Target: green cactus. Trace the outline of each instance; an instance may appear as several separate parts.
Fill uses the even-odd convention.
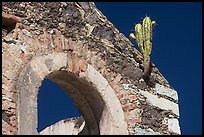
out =
[[[150,17],[145,17],[143,20],[142,25],[139,23],[135,25],[135,34],[137,35],[135,35],[132,33],[130,33],[130,38],[131,38],[136,41],[138,46],[140,50],[143,55],[144,59],[143,63],[144,69],[144,76],[148,77],[150,75],[149,71],[150,63],[150,56],[152,49],[152,26],[157,23],[155,21],[151,21]]]

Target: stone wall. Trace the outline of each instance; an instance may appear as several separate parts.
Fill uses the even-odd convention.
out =
[[[145,82],[141,77],[143,73],[142,62],[142,55],[134,48],[132,43],[122,34],[107,19],[95,6],[93,2],[58,2],[54,3],[36,2],[4,2],[2,13],[2,98],[2,134],[10,135],[17,134],[39,134],[35,129],[37,125],[37,105],[36,101],[39,88],[43,79],[48,78],[64,88],[66,92],[70,95],[85,120],[87,128],[87,134],[127,134],[131,135],[146,134],[180,134],[180,130],[178,121],[179,115],[177,92],[173,89],[161,74],[154,64],[152,64],[152,71],[149,82]],[[20,120],[24,113],[31,116],[24,117],[27,121]],[[24,123],[28,122],[31,118],[30,117],[34,117],[27,128]],[[95,124],[91,124],[91,118],[95,118]],[[78,91],[76,97],[71,91]],[[98,101],[99,107],[95,105],[94,101]],[[79,85],[84,85],[88,90],[84,89]],[[87,104],[85,108],[82,104]]]
[[[71,118],[63,120],[60,121],[44,129],[44,130],[39,133],[41,135],[79,135],[77,134],[82,135],[87,134],[87,128],[84,128],[85,124],[85,122],[83,118],[84,117],[74,117],[76,118]]]

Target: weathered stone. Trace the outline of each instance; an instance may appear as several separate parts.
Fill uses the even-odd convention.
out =
[[[148,130],[139,128],[135,128],[135,135],[160,135],[160,133]]]
[[[164,85],[156,84],[155,87],[155,91],[159,94],[167,96],[171,98],[172,98],[177,101],[178,99],[178,95],[176,91],[172,89],[162,86]]]
[[[172,118],[174,119],[168,119],[168,127],[169,131],[179,134],[181,134],[179,124],[178,119]]]
[[[13,127],[7,123],[2,119],[2,127],[4,127],[2,130],[2,134],[5,135],[13,135],[15,133],[14,129],[15,131],[14,127]]]
[[[128,112],[137,108],[138,108],[137,104],[131,103],[126,104],[123,108],[123,109],[126,113],[128,110]]]
[[[48,127],[42,131],[41,130],[40,135],[77,135],[81,132],[85,125],[85,121],[83,120],[80,125],[77,125],[77,121],[78,122],[80,118],[75,118],[77,119],[68,119],[62,120]],[[82,131],[85,132],[89,132],[87,131]]]
[[[140,90],[140,93],[146,97],[148,102],[154,106],[158,107],[162,109],[169,110],[171,111],[178,116],[179,116],[178,104],[175,103],[163,98],[158,98],[157,96],[150,93],[149,92]]]
[[[148,104],[140,104],[140,107],[142,111],[141,112],[142,122],[142,126],[148,127],[154,129],[154,130],[158,130],[158,128],[160,128],[163,119],[161,118],[163,117],[161,113],[161,109],[157,109],[157,108],[152,106]]]
[[[66,23],[59,23],[59,27],[61,28],[65,28],[66,27]]]
[[[133,125],[137,123],[141,123],[142,121],[141,117],[133,117],[135,118],[131,118],[127,120],[129,124],[130,123],[131,124],[132,122]]]
[[[129,96],[130,98],[130,102],[132,102],[136,100],[137,98],[137,96],[135,95],[131,95]]]

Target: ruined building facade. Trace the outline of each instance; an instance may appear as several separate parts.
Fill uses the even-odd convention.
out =
[[[94,3],[90,2],[59,2],[55,3],[35,2],[4,2],[2,12],[2,134],[10,135],[19,134],[34,134],[38,135],[45,134],[95,134],[106,135],[104,134],[117,135],[170,134],[180,134],[178,100],[177,92],[171,87],[156,67],[152,63],[152,70],[149,82],[143,81],[142,55],[134,48],[132,43],[122,34],[107,19],[96,7]],[[62,120],[52,125],[39,133],[37,131],[38,115],[37,99],[39,88],[45,78],[52,80],[60,86],[71,98],[82,116],[78,118],[73,118]]]

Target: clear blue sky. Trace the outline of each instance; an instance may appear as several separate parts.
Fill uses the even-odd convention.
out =
[[[97,7],[119,31],[129,38],[129,33],[133,31],[135,24],[141,22],[143,18],[147,15],[151,17],[151,19],[156,20],[157,24],[153,30],[153,48],[151,56],[153,62],[170,84],[175,89],[178,91],[179,99],[180,122],[181,132],[184,135],[202,134],[202,12],[202,2],[126,2],[96,2]],[[45,80],[40,90],[38,103],[39,105],[39,131],[48,126],[64,118],[80,115],[74,107],[68,96],[53,83],[50,81]],[[132,41],[132,42],[137,49],[136,43]],[[62,108],[57,107],[62,105]]]

